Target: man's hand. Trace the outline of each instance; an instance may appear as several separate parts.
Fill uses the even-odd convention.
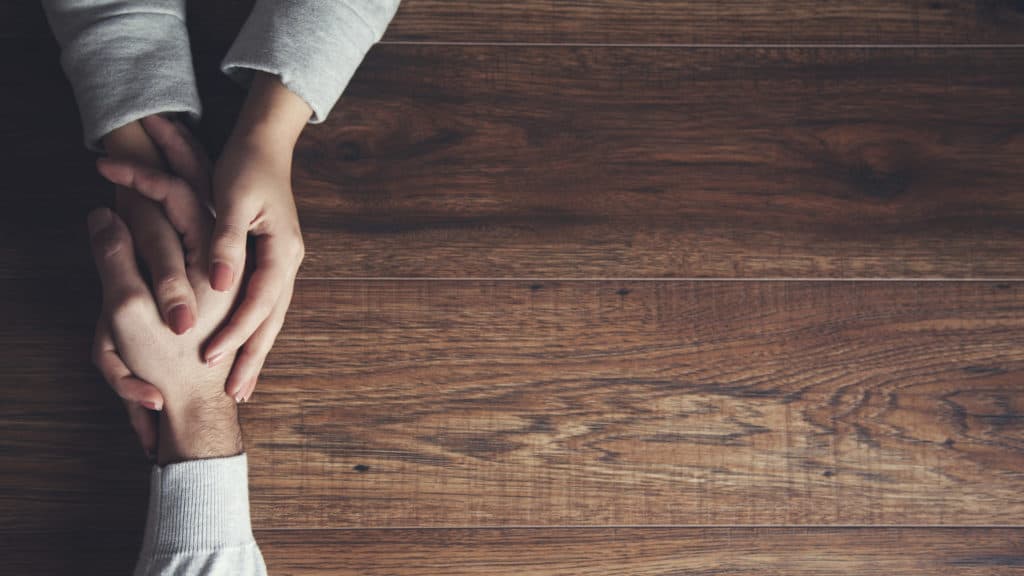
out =
[[[187,278],[194,292],[199,313],[197,322],[187,334],[177,336],[163,324],[158,307],[137,267],[131,237],[123,221],[104,207],[90,214],[89,226],[94,255],[103,284],[104,318],[108,319],[114,349],[134,376],[149,382],[159,390],[164,400],[164,416],[161,420],[160,462],[235,454],[241,452],[235,403],[223,390],[231,362],[216,368],[208,367],[200,352],[207,340],[227,317],[238,293],[240,282],[233,282],[224,292],[211,289],[207,274],[212,218],[186,180],[141,165],[101,159],[99,169],[106,177],[161,204],[170,222],[181,236]],[[175,125],[159,119],[153,132],[176,130]],[[168,131],[157,139],[174,135]]]
[[[183,334],[195,326],[196,304],[194,292],[185,272],[185,260],[180,239],[159,204],[119,185],[116,190],[116,204],[118,212],[133,233],[134,246],[146,267],[152,280],[152,291],[164,322],[177,334]],[[206,156],[183,128],[184,138],[168,130],[170,123],[158,117],[152,117],[120,127],[104,137],[104,145],[110,158],[162,169],[165,165],[163,158],[187,174],[200,193],[208,193],[210,176]],[[133,376],[117,353],[110,330],[110,319],[104,315],[98,320],[94,345],[94,361],[108,383],[124,401],[132,424],[144,449],[150,454],[156,449],[157,433],[156,422],[150,410],[162,410],[164,400],[158,389],[151,384]],[[145,127],[156,127],[154,134],[162,139],[156,144]]]
[[[229,289],[239,281],[245,268],[247,235],[255,236],[255,264],[253,273],[246,283],[244,300],[225,327],[211,341],[204,353],[210,365],[222,365],[241,347],[227,383],[227,393],[239,401],[247,401],[255,389],[257,376],[282,326],[291,300],[295,278],[304,255],[304,248],[291,185],[292,156],[298,136],[311,115],[310,107],[272,75],[257,73],[235,129],[215,169],[213,184],[213,197],[217,215],[210,255],[209,282],[215,290]]]

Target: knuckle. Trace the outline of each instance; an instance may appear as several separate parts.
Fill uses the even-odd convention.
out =
[[[240,247],[244,247],[247,233],[247,229],[237,225],[231,224],[223,224],[215,230],[214,239],[215,244],[224,247],[232,249]]]
[[[111,226],[99,234],[95,241],[96,250],[100,258],[104,260],[108,260],[116,258],[119,254],[130,246],[130,239],[119,227]]]
[[[172,270],[163,272],[157,276],[154,282],[154,287],[158,300],[167,300],[185,297],[190,291],[190,286],[183,271]]]

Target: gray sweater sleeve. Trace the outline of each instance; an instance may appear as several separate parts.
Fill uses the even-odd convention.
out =
[[[267,570],[251,529],[247,481],[247,456],[243,454],[232,457],[190,461],[153,468],[147,522],[142,550],[135,570],[135,576],[183,574],[196,575],[265,575]]]
[[[367,52],[382,36],[398,7],[399,0],[258,0],[242,29],[222,63],[222,71],[241,83],[248,84],[254,70],[271,73],[278,76],[284,85],[306,102],[313,111],[311,123],[323,122],[343,91]]]
[[[99,151],[101,138],[114,129],[146,116],[166,112],[185,112],[197,119],[202,112],[195,80],[185,20],[185,0],[44,0],[43,4],[51,26],[61,48],[61,63],[73,88],[81,116],[86,146]]]

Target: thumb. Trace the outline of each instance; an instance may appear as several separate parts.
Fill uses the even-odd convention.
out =
[[[209,272],[211,287],[219,291],[228,291],[241,276],[244,269],[246,253],[246,243],[249,225],[253,218],[240,205],[218,206],[210,251],[210,267]]]

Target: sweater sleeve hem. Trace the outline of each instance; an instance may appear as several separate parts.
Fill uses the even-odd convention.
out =
[[[255,70],[277,75],[284,85],[307,103],[313,111],[310,123],[324,122],[368,51],[382,36],[398,5],[397,0],[348,0],[333,2],[320,2],[313,0],[297,0],[290,2],[259,0],[221,64],[222,71],[238,83],[248,85]]]
[[[147,523],[143,544],[142,557],[156,557],[186,553],[198,553],[254,545],[249,507],[247,468],[247,456],[242,454],[231,457],[189,461],[153,468]]]
[[[87,148],[96,151],[102,150],[102,138],[112,130],[151,114],[166,112],[184,112],[197,121],[202,111],[194,74],[187,31],[182,14],[172,11],[138,9],[119,12],[109,7],[92,14],[65,13],[63,8],[53,5],[50,12],[61,46],[61,62],[74,91],[82,121],[84,142]]]

